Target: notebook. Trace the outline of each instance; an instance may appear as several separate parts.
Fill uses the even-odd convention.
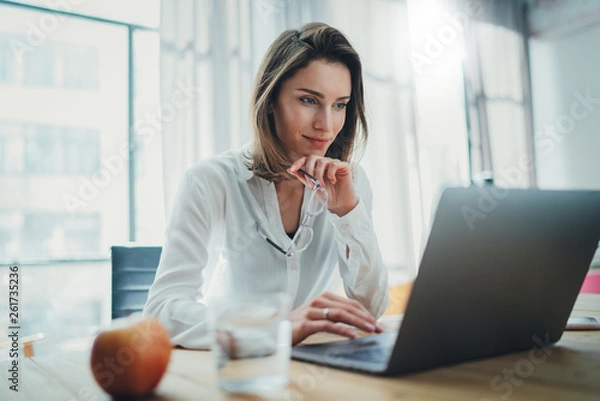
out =
[[[500,189],[492,186],[476,187],[467,188],[447,188],[441,195],[421,260],[419,269],[399,331],[322,344],[294,346],[292,350],[293,359],[379,375],[397,375],[519,351],[536,349],[553,344],[560,339],[600,239],[600,191],[563,191],[528,189]]]

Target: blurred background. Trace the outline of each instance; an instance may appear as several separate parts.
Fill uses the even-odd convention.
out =
[[[600,2],[589,0],[159,0],[60,0],[0,1],[0,276],[3,295],[8,286],[8,265],[21,267],[21,335],[43,332],[46,338],[35,349],[40,354],[58,346],[77,346],[77,339],[88,337],[110,321],[110,246],[131,242],[160,245],[175,192],[186,169],[198,160],[244,144],[252,138],[248,115],[252,80],[265,50],[280,32],[314,20],[328,23],[344,31],[363,59],[370,137],[362,162],[374,189],[374,223],[392,283],[409,282],[414,276],[437,198],[443,187],[475,185],[485,181],[510,188],[600,189],[600,51]],[[8,325],[5,295],[0,303],[0,337]]]

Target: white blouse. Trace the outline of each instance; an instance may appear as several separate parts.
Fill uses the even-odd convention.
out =
[[[388,275],[379,250],[371,219],[372,192],[367,178],[362,168],[356,168],[354,178],[359,203],[353,210],[341,218],[327,211],[313,219],[314,238],[307,249],[290,257],[285,256],[266,241],[265,236],[286,250],[292,241],[283,229],[274,183],[255,176],[245,165],[249,147],[243,147],[198,163],[188,170],[178,192],[167,228],[160,262],[144,308],[144,315],[157,318],[171,334],[173,343],[188,348],[209,348],[207,305],[216,289],[210,283],[215,269],[210,267],[217,257],[226,260],[233,273],[235,290],[271,291],[286,290],[292,301],[293,309],[326,292],[337,265],[348,297],[358,300],[376,318],[380,317],[388,307]],[[305,188],[303,205],[311,191]]]

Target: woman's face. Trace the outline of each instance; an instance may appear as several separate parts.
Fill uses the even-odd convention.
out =
[[[278,97],[272,107],[276,133],[285,148],[289,161],[293,162],[302,156],[313,155],[324,156],[327,150],[343,127],[346,115],[346,106],[350,98],[351,90],[351,76],[349,70],[344,64],[322,60],[314,60],[283,83]]]

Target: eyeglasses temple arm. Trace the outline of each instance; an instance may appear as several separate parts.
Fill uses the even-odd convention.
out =
[[[315,177],[308,173],[304,170],[303,169],[299,169],[297,170],[306,176],[312,179],[318,185],[322,185],[320,181]]]
[[[279,246],[273,242],[273,241],[266,237],[263,238],[272,246],[279,251],[284,254],[287,254],[287,252],[285,251]]]

